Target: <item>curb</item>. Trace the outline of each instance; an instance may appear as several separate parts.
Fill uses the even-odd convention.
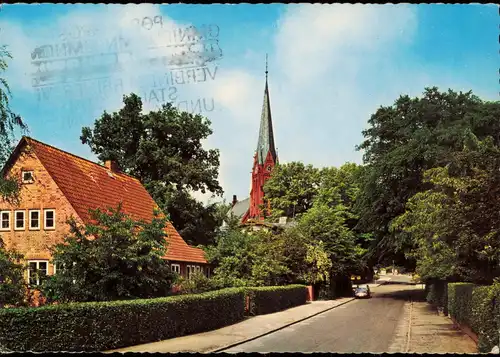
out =
[[[228,349],[257,339],[278,331],[313,317],[323,313],[331,310],[335,308],[346,304],[356,299],[352,298],[338,305],[333,306],[321,311],[314,314],[301,319],[287,324],[280,327],[254,337],[250,338],[222,347],[216,349],[203,352],[201,353],[216,353],[221,352]]]

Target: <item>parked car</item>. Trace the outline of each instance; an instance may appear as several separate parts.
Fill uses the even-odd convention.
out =
[[[354,289],[354,294],[355,298],[371,298],[371,293],[369,288],[368,286],[366,287],[358,287]]]

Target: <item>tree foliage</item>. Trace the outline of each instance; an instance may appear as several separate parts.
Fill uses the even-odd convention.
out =
[[[489,137],[481,141],[471,132],[467,131],[464,140],[465,144],[463,150],[454,153],[451,161],[447,166],[434,168],[425,172],[424,181],[432,185],[430,189],[415,195],[408,201],[406,212],[393,221],[393,228],[407,231],[414,237],[416,249],[413,254],[417,260],[417,271],[423,279],[437,278],[441,279],[456,278],[482,283],[491,283],[500,273],[500,242],[500,204],[498,200],[500,180],[500,148],[494,143],[494,139]]]
[[[318,191],[320,179],[319,170],[311,165],[305,165],[300,162],[292,162],[290,163],[276,166],[273,171],[271,177],[264,186],[265,197],[269,201],[272,208],[271,213],[272,218],[284,216],[292,218],[305,212],[312,206],[313,200]]]
[[[26,284],[24,278],[24,272],[25,268],[21,262],[22,255],[12,250],[7,250],[1,238],[0,239],[0,308],[6,305],[19,306],[25,304],[26,290]]]
[[[210,241],[213,237],[206,236],[204,232],[213,232],[219,224],[218,218],[214,217],[214,207],[204,207],[188,193],[192,191],[211,192],[220,196],[224,192],[218,182],[219,151],[214,149],[205,150],[201,144],[212,132],[209,120],[201,116],[179,111],[170,103],[155,111],[143,114],[142,101],[137,95],[132,94],[123,98],[124,105],[122,109],[111,114],[105,112],[95,122],[93,128],[84,127],[80,138],[83,144],[87,144],[101,161],[114,160],[119,164],[121,170],[139,179],[162,209],[170,214],[174,225],[188,241],[198,244]]]
[[[334,207],[330,207],[325,204],[316,204],[307,212],[302,216],[298,224],[298,228],[306,235],[310,237],[315,241],[324,244],[324,248],[332,261],[331,275],[346,275],[353,271],[357,271],[363,268],[363,256],[366,252],[356,241],[356,234],[344,224],[349,213],[343,205],[338,205]]]
[[[82,226],[73,219],[69,219],[70,233],[61,244],[55,245],[52,249],[53,262],[57,268],[56,274],[47,280],[43,288],[45,295],[51,299],[64,302],[71,301],[102,301],[139,298],[150,298],[164,296],[169,293],[174,275],[170,270],[168,262],[163,259],[167,247],[165,227],[166,219],[156,214],[151,222],[136,221],[121,211],[121,206],[115,209],[111,208],[107,211],[95,210],[91,211],[93,223]]]
[[[3,76],[8,67],[7,61],[13,57],[4,44],[0,48],[0,163],[3,167],[13,150],[15,141],[14,130],[19,129],[23,132],[27,131],[27,126],[23,121],[20,116],[16,114],[11,110],[10,105],[11,93],[10,88],[4,76]],[[2,177],[0,179],[0,194],[4,200],[14,203],[18,201],[19,189],[18,179]]]
[[[262,231],[249,233],[239,228],[230,228],[221,232],[216,239],[216,245],[205,248],[206,250],[209,262],[217,265],[214,271],[214,278],[221,286],[256,286],[279,285],[283,282],[282,278],[287,272],[287,268],[284,263],[282,255],[280,254],[283,250],[283,242],[278,239],[276,235]]]
[[[457,93],[453,91],[441,92],[435,87],[426,89],[421,98],[412,98],[403,95],[391,106],[379,108],[369,119],[370,128],[362,132],[366,140],[357,148],[364,151],[365,167],[362,186],[356,206],[360,216],[359,229],[374,233],[377,245],[374,249],[379,256],[386,256],[395,252],[410,252],[414,245],[412,237],[406,230],[389,229],[392,220],[405,212],[407,201],[416,194],[428,190],[432,184],[423,179],[424,173],[429,169],[445,166],[450,163],[454,154],[463,148],[465,131],[470,129],[480,140],[493,133],[495,142],[498,142],[500,125],[498,118],[500,114],[500,106],[498,102],[484,102],[470,92],[466,93]]]

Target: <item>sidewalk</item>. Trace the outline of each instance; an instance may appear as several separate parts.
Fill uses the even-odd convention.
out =
[[[450,318],[440,315],[426,302],[413,302],[409,348],[407,352],[412,353],[477,353],[477,348],[475,342],[468,336],[460,330],[454,329]]]
[[[477,353],[477,348],[475,343],[471,338],[461,331],[454,328],[451,320],[447,317],[440,315],[431,305],[424,301],[414,301],[405,303],[403,317],[396,328],[395,337],[389,349],[388,353]]]
[[[110,351],[106,351],[106,353],[120,352],[159,352],[163,353],[176,352],[215,352],[262,336],[283,328],[290,325],[354,300],[355,299],[349,297],[326,301],[316,301],[280,312],[252,317],[236,324],[212,331],[165,340],[157,342],[134,346]]]

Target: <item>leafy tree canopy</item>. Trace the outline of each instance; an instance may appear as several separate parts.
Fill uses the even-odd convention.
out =
[[[435,87],[426,89],[421,98],[412,98],[403,95],[391,106],[379,108],[369,121],[370,128],[362,132],[366,140],[357,148],[364,151],[364,161],[366,165],[363,176],[363,181],[356,207],[360,215],[359,228],[367,232],[373,232],[377,240],[376,253],[382,256],[395,252],[408,252],[413,246],[412,237],[404,230],[388,230],[392,220],[405,212],[406,204],[409,198],[430,188],[431,184],[423,179],[424,172],[432,168],[447,165],[452,159],[453,153],[461,150],[464,143],[465,133],[469,128],[480,140],[493,133],[493,141],[498,143],[500,124],[498,118],[500,114],[500,102],[484,102],[471,93],[457,93],[453,91],[441,92]]]
[[[93,129],[89,127],[82,128],[81,142],[89,146],[101,161],[115,160],[123,171],[139,179],[162,209],[170,214],[173,224],[183,235],[185,239],[194,244],[206,243],[214,238],[210,235],[221,223],[218,217],[214,215],[214,207],[204,207],[189,194],[190,191],[212,192],[217,195],[222,195],[223,191],[218,182],[219,151],[214,149],[205,150],[201,144],[212,132],[209,120],[201,116],[179,111],[170,103],[155,111],[143,113],[141,100],[135,93],[123,98],[124,104],[122,109],[111,114],[104,112],[100,118],[95,121]]]
[[[293,162],[276,166],[272,173],[271,177],[266,183],[264,187],[265,197],[270,201],[272,218],[284,216],[292,218],[305,212],[311,207],[315,196],[317,195],[320,181],[319,170],[311,165],[305,165],[300,162]]]
[[[417,271],[422,278],[457,279],[481,283],[492,283],[495,277],[499,276],[500,250],[500,204],[498,199],[500,192],[500,150],[491,136],[480,142],[471,131],[467,131],[464,140],[465,144],[463,150],[456,152],[448,165],[431,169],[425,172],[424,181],[432,186],[429,190],[415,194],[408,202],[406,212],[393,221],[392,228],[403,230],[412,234],[415,248],[412,254],[417,260]]]
[[[10,105],[11,91],[6,79],[3,76],[8,67],[7,61],[13,58],[5,45],[0,46],[0,165],[4,165],[12,152],[14,148],[15,137],[14,132],[17,128],[24,132],[28,129],[27,126],[23,121],[20,116],[16,114],[11,110]],[[10,202],[16,202],[19,194],[19,188],[18,181],[14,179],[8,179],[2,176],[0,179],[0,194],[2,198]]]
[[[166,219],[157,215],[151,222],[136,221],[122,212],[120,207],[107,211],[95,210],[91,212],[94,223],[81,226],[73,218],[69,222],[71,234],[66,237],[63,243],[55,245],[52,249],[53,262],[57,268],[57,273],[46,281],[42,291],[51,299],[64,302],[71,301],[102,301],[166,296],[170,291],[172,281],[174,276],[169,267],[168,262],[163,259],[167,246],[165,228]]]

